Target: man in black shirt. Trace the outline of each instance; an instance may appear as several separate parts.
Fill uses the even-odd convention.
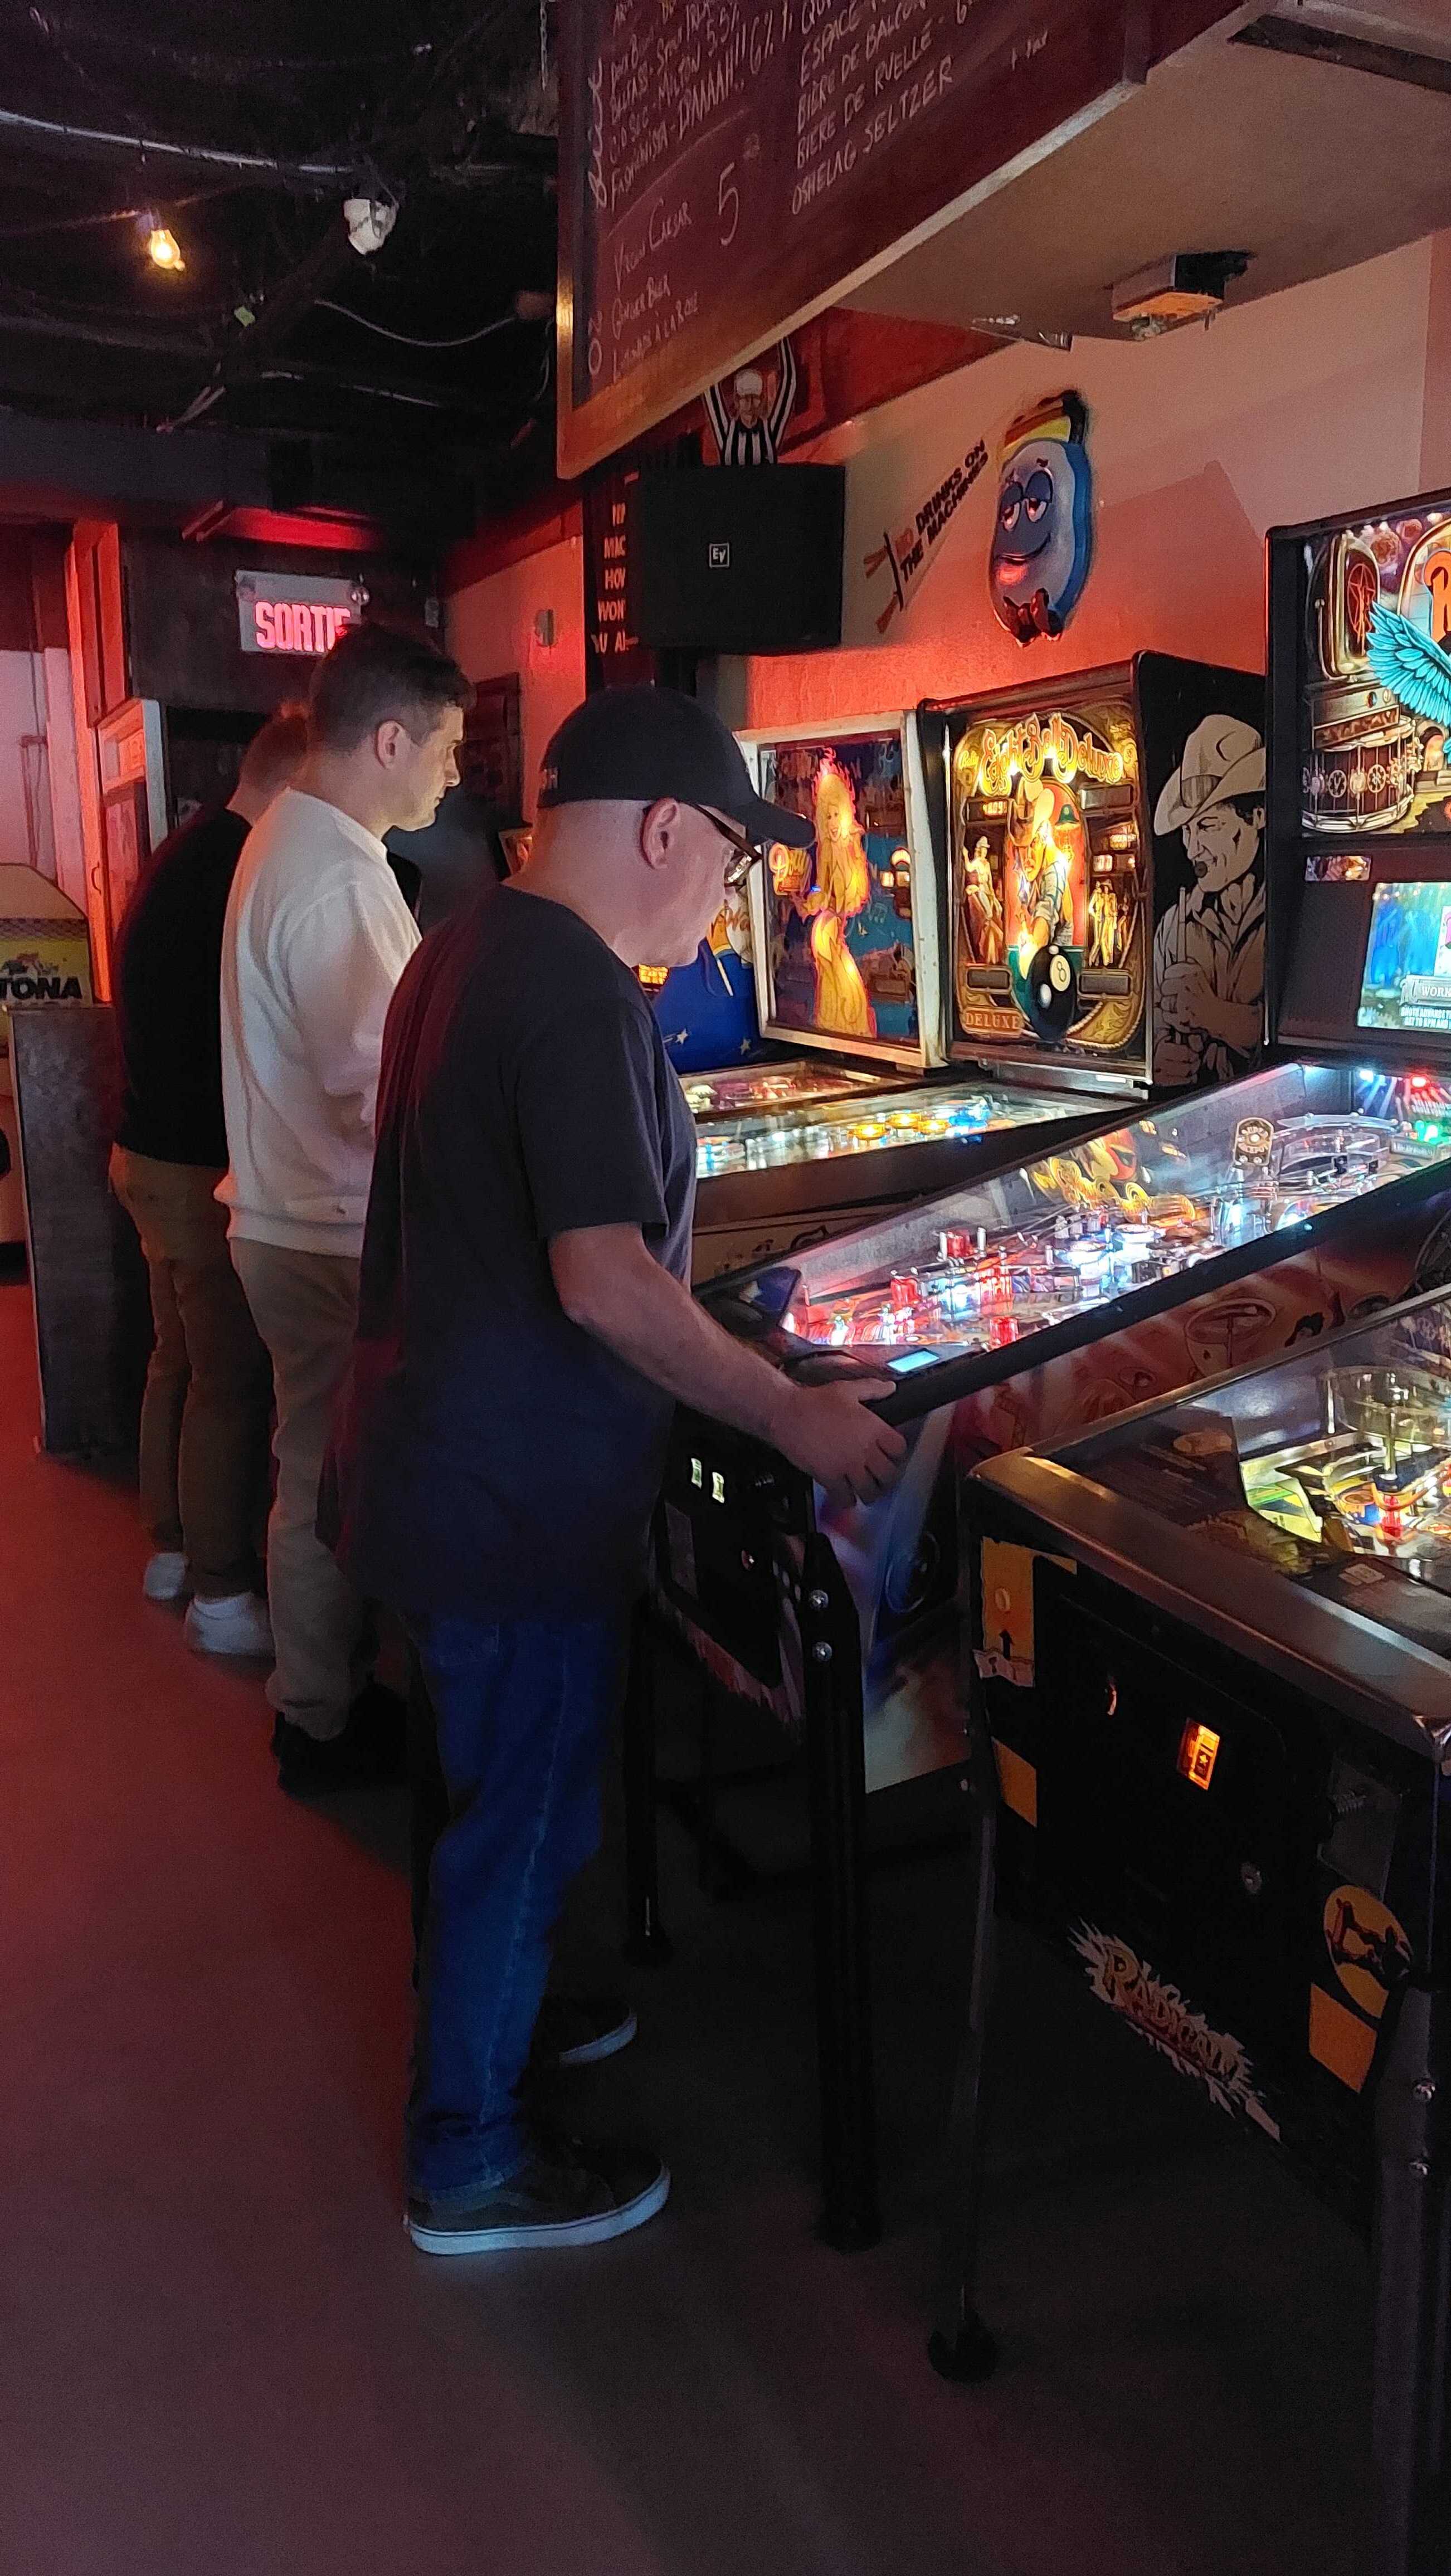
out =
[[[290,781],[306,752],[306,715],[285,709],[267,721],[244,754],[237,788],[227,806],[195,817],[161,843],[138,883],[120,929],[114,979],[124,1087],[110,1174],[114,1190],[138,1229],[149,1272],[154,1332],[140,1431],[140,1499],[153,1550],[143,1579],[147,1598],[164,1601],[193,1595],[186,1622],[187,1641],[202,1653],[271,1654],[266,1602],[256,1591],[255,1535],[265,1488],[271,1369],[228,1254],[226,1213],[212,1195],[229,1164],[221,1091],[219,976],[223,925],[233,874],[250,826]]]
[[[862,1401],[890,1380],[798,1389],[708,1320],[687,1289],[695,1159],[694,1128],[634,967],[687,961],[768,838],[802,843],[813,827],[759,799],[730,732],[696,701],[650,688],[606,691],[576,710],[547,747],[529,865],[433,934],[404,972],[388,1018],[354,1360],[337,1420],[323,1506],[349,1574],[404,1615],[418,1650],[435,1714],[449,1819],[432,1856],[409,2136],[409,2225],[416,2244],[435,2254],[600,2241],[639,2224],[664,2203],[669,2179],[657,2156],[546,2145],[521,2127],[515,2093],[535,2034],[553,1924],[568,1883],[597,1844],[600,1758],[618,1692],[625,1615],[642,1579],[646,1533],[677,1396],[768,1438],[837,1495],[874,1496],[889,1480],[904,1443]],[[606,2021],[535,2045],[576,2064],[625,2044],[633,2019]]]

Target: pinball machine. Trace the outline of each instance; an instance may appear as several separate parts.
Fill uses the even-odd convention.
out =
[[[949,2218],[931,2355],[945,2376],[982,2376],[994,2347],[974,2308],[973,2247],[981,2198],[983,2022],[990,1988],[994,1894],[1080,1968],[1089,1989],[1372,2240],[1373,2504],[1377,2576],[1442,2576],[1451,2563],[1445,2292],[1451,2233],[1451,2008],[1444,1815],[1451,1755],[1451,1275],[1444,1218],[1421,1245],[1408,1302],[1043,1451],[984,1463],[963,1489],[964,1677],[977,1842],[974,1968],[950,2151]],[[1439,494],[1270,535],[1272,908],[1282,1038],[1350,1063],[1368,1118],[1397,1121],[1406,1151],[1442,1156],[1451,1129],[1451,495]]]
[[[741,738],[760,792],[815,820],[816,846],[804,854],[773,847],[751,886],[748,914],[723,921],[694,966],[667,978],[656,1008],[700,1130],[695,1252],[696,1281],[730,1272],[860,1222],[864,1211],[892,1207],[1002,1158],[1021,1127],[1076,1134],[1092,1112],[1080,1101],[949,1071],[942,958],[945,912],[935,839],[927,823],[917,729],[902,715]],[[725,1007],[713,980],[749,972],[765,1059],[692,1074],[681,1059],[705,1013],[698,993],[681,1029],[681,1003],[703,977],[712,1013]]]
[[[1325,554],[1313,532],[1290,532],[1271,546],[1272,736],[1268,781],[1230,706],[1195,718],[1175,774],[1153,793],[1156,821],[1179,813],[1195,889],[1154,911],[1175,1013],[1206,961],[1203,914],[1218,897],[1216,990],[1234,999],[1237,938],[1253,923],[1254,877],[1242,864],[1268,813],[1272,1034],[1279,1062],[1231,1079],[1200,1059],[1206,1087],[1193,1094],[705,1292],[716,1316],[778,1365],[808,1378],[869,1368],[896,1381],[881,1406],[908,1433],[904,1474],[888,1496],[838,1512],[780,1457],[683,1410],[676,1422],[657,1539],[657,1590],[666,1612],[723,1689],[763,1704],[803,1739],[816,1779],[822,2079],[830,2100],[827,2186],[838,2241],[859,2241],[875,2222],[860,1865],[865,1791],[969,1764],[960,1677],[959,1512],[965,1478],[994,1454],[1055,1442],[1140,1402],[1270,1356],[1451,1275],[1451,971],[1442,972],[1440,914],[1407,884],[1445,886],[1451,970],[1451,819],[1439,837],[1420,808],[1414,853],[1405,841],[1413,808],[1378,835],[1302,820],[1302,738],[1308,743],[1320,674],[1316,661]],[[1038,984],[1082,1009],[1114,999],[1088,983],[1087,916],[1060,883],[1048,883],[1061,946],[1082,952]],[[1026,1017],[1012,982],[967,985]],[[1149,1062],[1167,1030],[1176,1051],[1183,1031],[1166,1010],[1148,1032]],[[1229,1044],[1235,1022],[1216,1014],[1216,1046]]]
[[[696,1276],[702,1281],[802,1247],[1081,1133],[1109,1108],[1248,1068],[1261,1049],[1264,904],[1259,849],[1263,802],[1262,683],[1254,676],[1147,653],[1120,667],[994,698],[921,707],[914,718],[884,717],[743,735],[759,792],[815,821],[814,849],[772,848],[750,891],[750,950],[762,1040],[811,1053],[686,1081],[701,1128]],[[1201,845],[1227,885],[1200,891]]]
[[[972,1655],[966,1694],[978,1786],[973,1975],[949,2156],[949,2217],[932,2359],[946,2377],[984,2377],[995,2349],[976,2308],[973,2252],[982,2199],[983,2061],[996,1899],[1078,1970],[1089,1992],[1372,2241],[1374,2554],[1378,2576],[1443,2576],[1451,2561],[1445,2290],[1451,2235],[1451,1877],[1444,1820],[1451,1767],[1451,1294],[1441,1288],[1267,1363],[1145,1407],[1064,1446],[986,1462],[963,1494]]]

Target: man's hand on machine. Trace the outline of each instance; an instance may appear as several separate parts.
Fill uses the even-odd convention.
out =
[[[789,1460],[826,1490],[830,1502],[839,1507],[876,1500],[895,1481],[908,1447],[905,1436],[870,1410],[870,1402],[895,1391],[892,1379],[853,1375],[817,1386],[783,1386],[783,1404],[775,1442]]]

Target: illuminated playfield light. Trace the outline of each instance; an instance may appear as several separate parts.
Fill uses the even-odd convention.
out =
[[[154,222],[148,222],[145,232],[145,249],[154,266],[171,273],[181,273],[187,264],[174,234],[166,227]]]

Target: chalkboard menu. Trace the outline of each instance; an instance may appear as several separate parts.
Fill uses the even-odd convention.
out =
[[[1063,136],[1226,12],[1223,0],[574,0],[561,14],[561,169],[568,192],[561,227],[559,463],[572,476],[608,455],[889,258],[905,236],[961,207],[996,174]]]

